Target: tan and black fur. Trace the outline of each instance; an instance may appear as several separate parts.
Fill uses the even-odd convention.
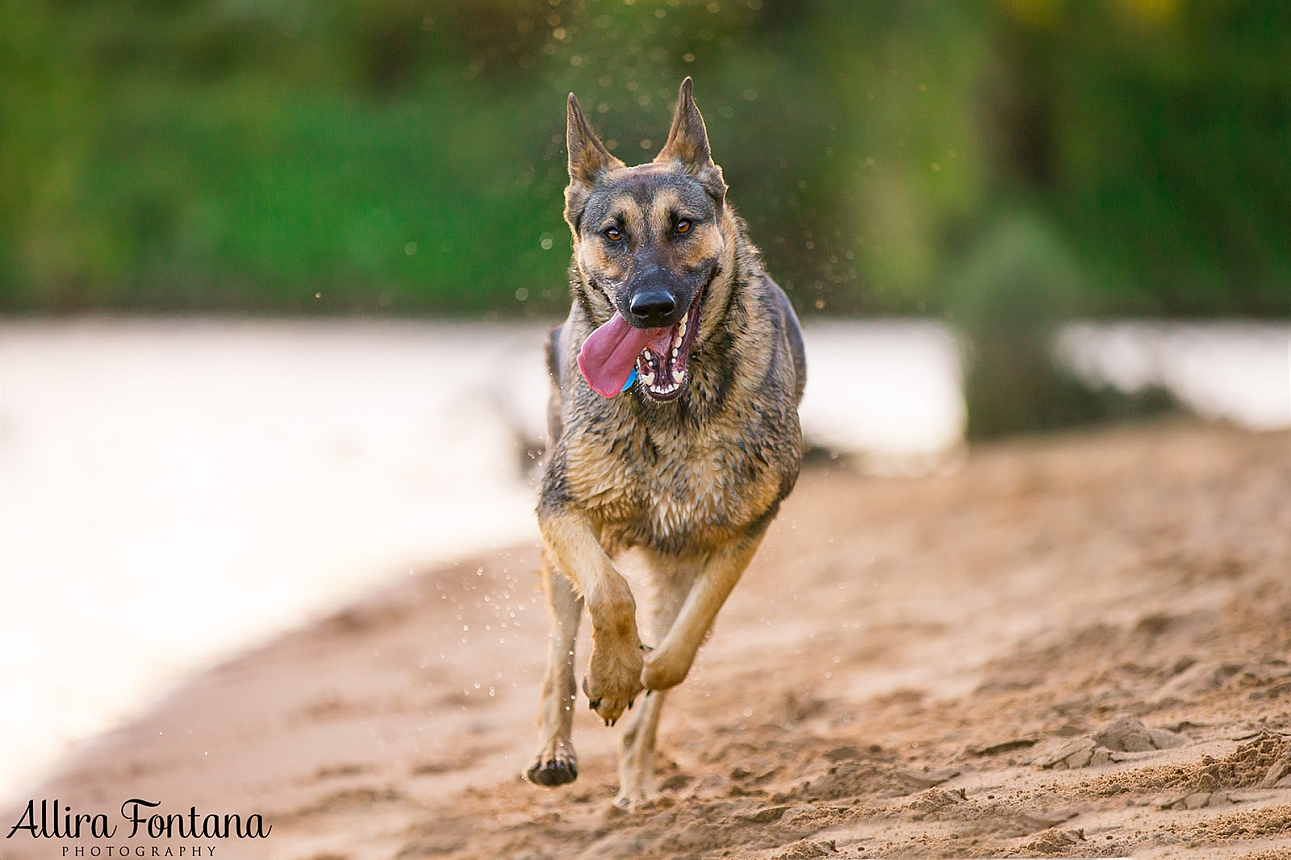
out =
[[[583,687],[592,708],[611,726],[646,693],[623,737],[618,804],[628,806],[653,794],[652,758],[658,721],[667,690],[684,680],[720,608],[746,568],[799,472],[802,449],[797,407],[806,378],[798,321],[784,293],[763,271],[744,224],[727,203],[723,174],[710,157],[707,133],[685,79],[668,141],[653,162],[630,168],[609,153],[592,132],[571,93],[568,105],[569,174],[565,215],[573,233],[572,306],[567,320],[552,331],[547,353],[553,388],[549,412],[549,450],[537,512],[544,544],[542,569],[552,623],[549,663],[542,691],[540,747],[526,776],[534,783],[555,787],[578,776],[570,729],[576,694],[574,644],[584,606],[592,622],[592,654]],[[683,387],[669,399],[658,399],[640,382],[608,399],[591,390],[575,364],[583,341],[618,309],[626,316],[643,291],[663,290],[699,316]],[[639,637],[634,594],[612,561],[632,548],[644,557],[656,593],[650,650]]]

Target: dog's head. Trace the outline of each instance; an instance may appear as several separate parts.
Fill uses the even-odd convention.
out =
[[[643,390],[657,401],[678,397],[686,382],[690,354],[699,336],[703,298],[729,254],[730,231],[725,206],[726,187],[721,170],[712,162],[705,126],[691,94],[691,78],[685,78],[667,142],[653,162],[629,168],[607,150],[588,125],[573,94],[569,95],[567,132],[570,182],[566,190],[565,217],[573,233],[576,300],[583,302],[596,329],[583,345],[578,364],[592,388],[607,398],[618,394],[636,369]]]

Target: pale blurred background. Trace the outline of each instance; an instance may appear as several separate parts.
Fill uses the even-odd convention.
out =
[[[628,162],[647,160],[661,143],[681,77],[690,74],[733,200],[806,324],[811,377],[801,415],[815,453],[891,478],[956,468],[970,441],[1186,413],[1262,431],[1291,425],[1291,7],[1275,0],[989,0],[867,4],[786,0],[489,0],[42,2],[0,6],[0,563],[0,799],[14,797],[77,743],[129,717],[190,673],[420,566],[534,538],[532,473],[547,385],[538,355],[542,332],[567,306],[568,232],[562,221],[564,95],[573,89],[607,143]]]

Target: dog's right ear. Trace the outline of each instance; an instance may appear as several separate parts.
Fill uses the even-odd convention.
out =
[[[625,163],[612,155],[597,137],[586,120],[574,94],[568,96],[567,127],[568,168],[570,183],[565,192],[566,199],[565,218],[577,236],[578,222],[584,204],[600,174],[610,170],[624,167]]]

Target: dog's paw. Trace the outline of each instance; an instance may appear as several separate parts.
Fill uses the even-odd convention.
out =
[[[544,744],[525,774],[528,781],[536,785],[548,787],[555,787],[573,782],[578,776],[577,759],[572,745],[569,741],[558,738],[553,738]]]
[[[614,802],[615,806],[624,810],[637,810],[657,799],[659,795],[651,765],[647,762],[633,761],[628,760],[620,762],[620,787]]]
[[[628,811],[639,811],[648,806],[660,796],[658,791],[652,786],[622,786],[613,802],[614,806],[621,810]]]
[[[644,647],[638,643],[631,645],[625,644],[610,646],[594,640],[588,676],[584,680],[583,689],[589,700],[589,706],[609,725],[614,725],[617,720],[627,709],[631,708],[638,694],[643,690],[642,671],[644,664]]]

